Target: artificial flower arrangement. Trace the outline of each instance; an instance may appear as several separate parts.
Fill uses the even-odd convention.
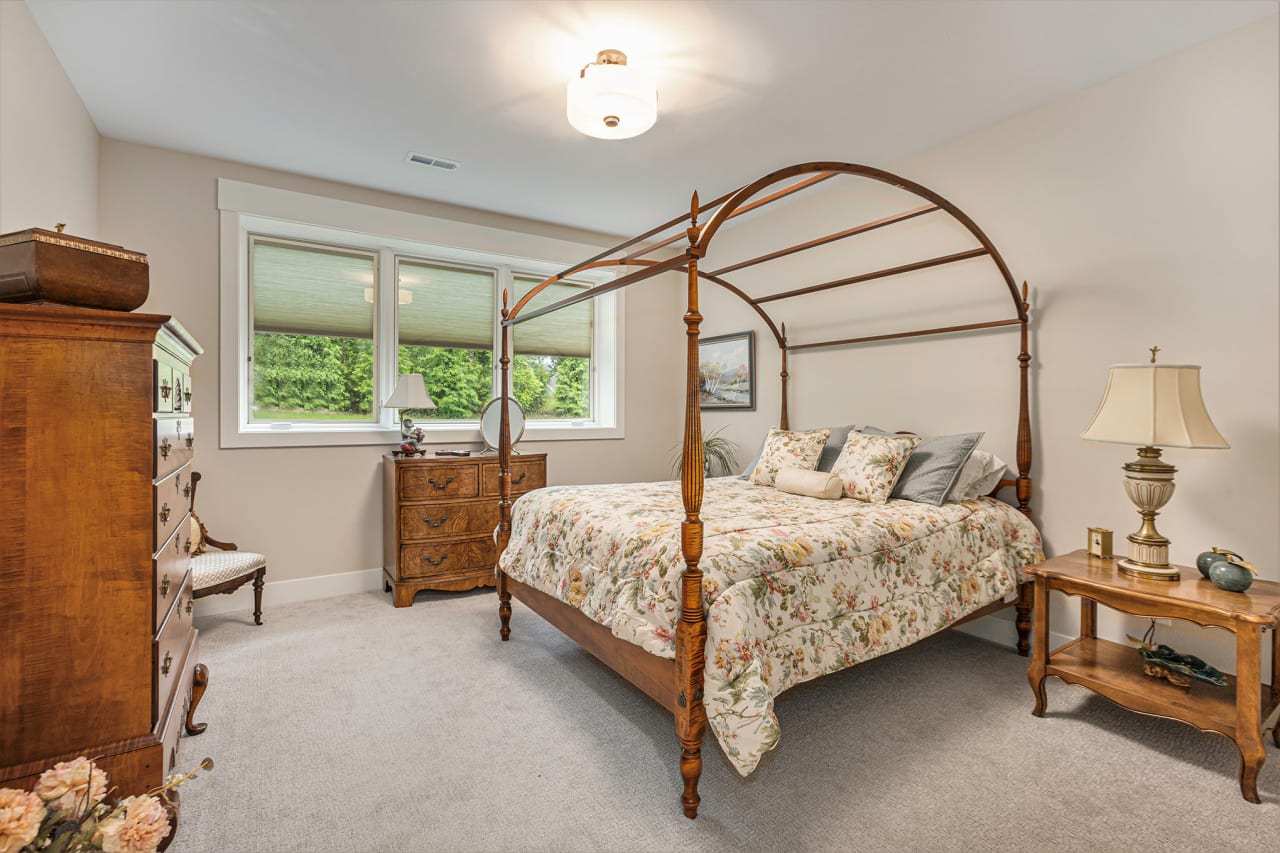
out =
[[[196,769],[184,775],[171,775],[161,787],[145,795],[125,797],[113,806],[107,803],[107,776],[89,759],[81,757],[60,763],[42,774],[32,792],[6,788],[0,789],[0,853],[71,853],[101,850],[107,853],[155,853],[171,832],[170,810],[175,806],[168,793],[204,770],[211,770],[214,762],[206,757]]]

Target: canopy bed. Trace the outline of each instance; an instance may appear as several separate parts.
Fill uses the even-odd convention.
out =
[[[501,640],[510,639],[511,597],[516,597],[674,714],[681,750],[682,808],[689,819],[697,815],[702,740],[709,724],[737,770],[745,776],[778,738],[772,698],[793,685],[910,644],[939,630],[1015,606],[1018,653],[1027,654],[1031,603],[1020,569],[1042,559],[1039,534],[1030,523],[1032,448],[1028,399],[1028,303],[992,242],[962,210],[923,186],[879,169],[841,162],[813,162],[778,170],[704,205],[695,191],[687,219],[682,215],[552,276],[511,305],[503,294],[501,359],[502,397],[511,395],[511,330],[519,323],[671,271],[687,274],[687,365],[681,481],[672,483],[561,487],[526,493],[512,508],[511,425],[502,406],[498,441],[500,508],[497,577]],[[1019,326],[1016,478],[1002,479],[986,498],[933,504],[904,501],[818,500],[731,478],[704,480],[699,381],[699,286],[704,280],[725,289],[752,307],[782,352],[780,430],[788,430],[788,354],[794,351]],[[1013,303],[1013,316],[982,322],[831,340],[793,342],[765,309],[766,304],[974,258],[990,259]],[[839,175],[884,182],[926,202],[906,211],[710,271],[699,268],[712,240],[726,221]],[[976,248],[753,298],[723,277],[728,273],[938,212],[948,214],[978,241]],[[617,278],[540,308],[528,305],[543,289],[584,270],[613,266],[635,268]],[[1002,488],[1013,488],[1017,509],[992,498]],[[663,249],[676,254],[665,258],[646,257]],[[699,214],[715,210],[701,226]]]

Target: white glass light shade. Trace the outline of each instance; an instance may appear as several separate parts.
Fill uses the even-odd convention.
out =
[[[417,409],[435,409],[436,405],[429,396],[425,388],[425,384],[421,374],[405,374],[400,376],[393,392],[384,404],[382,408]]]
[[[1200,366],[1191,365],[1154,364],[1112,365],[1104,396],[1092,421],[1081,435],[1083,439],[1144,446],[1224,449],[1230,447],[1212,421],[1205,407],[1200,388]]]
[[[573,127],[586,135],[603,139],[625,139],[644,133],[657,121],[657,95],[654,82],[644,74],[624,64],[610,63],[593,63],[586,66],[582,73],[569,81],[567,91],[567,117]]]

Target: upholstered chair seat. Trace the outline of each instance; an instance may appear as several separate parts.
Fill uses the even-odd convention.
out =
[[[207,552],[191,559],[193,589],[197,592],[222,583],[253,574],[258,569],[266,567],[266,558],[261,554],[239,551],[218,551]]]

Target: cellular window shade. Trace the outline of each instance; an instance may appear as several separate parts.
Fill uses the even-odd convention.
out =
[[[399,344],[451,348],[492,350],[496,318],[495,299],[495,274],[489,271],[401,260],[399,267],[398,279],[399,297]]]
[[[252,241],[251,264],[254,331],[356,338],[372,338],[375,306],[365,299],[365,290],[373,287],[376,276],[376,256],[369,253],[348,252],[317,246],[276,242],[254,237]]]
[[[593,300],[586,300],[557,311],[514,326],[514,349],[517,354],[527,355],[591,357]],[[529,311],[555,302],[583,291],[587,285],[558,281],[539,293],[521,311]],[[521,298],[540,283],[541,279],[515,275],[516,300]]]

